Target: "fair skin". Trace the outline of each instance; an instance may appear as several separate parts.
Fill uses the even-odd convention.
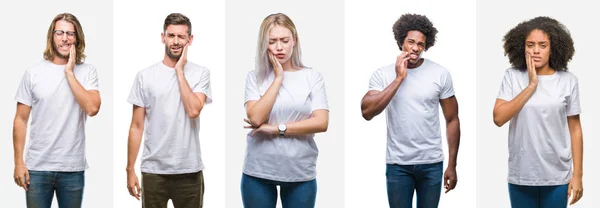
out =
[[[525,41],[526,45],[525,49],[527,69],[529,77],[529,85],[515,97],[510,102],[502,99],[497,99],[493,111],[494,122],[499,128],[506,123],[519,112],[531,97],[536,90],[538,85],[538,75],[552,75],[556,71],[549,66],[549,62],[551,51],[551,43],[549,37],[545,32],[536,29],[530,32]],[[571,199],[570,205],[576,203],[583,195],[582,177],[583,173],[582,170],[583,146],[582,133],[579,115],[568,116],[567,120],[571,138],[571,144],[573,164],[573,176],[569,184],[568,195]]]
[[[284,71],[294,72],[301,69],[293,67],[290,59],[292,55],[293,49],[296,43],[291,31],[287,28],[276,25],[269,32],[268,56],[273,67],[275,78],[273,82],[262,97],[260,99],[246,102],[246,110],[248,118],[243,120],[248,124],[243,128],[252,129],[252,135],[258,134],[273,135],[278,135],[279,131],[276,125],[267,124],[270,112],[275,102],[278,93],[284,78]],[[328,126],[328,110],[320,109],[312,112],[311,118],[300,121],[285,123],[287,128],[284,135],[301,135],[317,133],[326,131]]]
[[[192,119],[198,118],[207,98],[204,93],[194,93],[185,78],[184,67],[187,62],[187,50],[193,40],[193,35],[188,35],[188,25],[169,25],[164,33],[161,34],[162,43],[165,44],[165,54],[162,62],[169,67],[174,68],[177,77],[180,96],[186,112],[188,116]],[[146,113],[145,108],[134,105],[132,119],[128,139],[128,161],[126,169],[127,173],[127,187],[130,195],[140,201],[141,193],[141,187],[137,176],[134,167],[141,142],[144,129],[144,122]]]
[[[366,93],[362,100],[361,109],[363,117],[368,121],[383,112],[396,93],[402,83],[406,78],[409,70],[420,66],[424,60],[421,56],[426,46],[426,36],[419,31],[409,31],[403,43],[401,54],[397,57],[395,66],[396,74],[395,80],[382,91],[372,90]],[[444,186],[446,193],[455,188],[457,183],[456,163],[460,139],[460,122],[458,116],[458,104],[455,95],[445,99],[440,99],[440,105],[443,111],[446,123],[448,145],[449,151],[449,160],[447,168],[444,174]]]
[[[93,117],[98,113],[101,103],[101,99],[98,90],[85,90],[75,77],[74,72],[76,61],[76,45],[77,39],[73,32],[75,32],[75,26],[71,23],[64,20],[60,20],[56,22],[54,30],[69,31],[59,35],[53,32],[54,38],[54,46],[59,55],[54,56],[51,62],[57,65],[65,65],[64,71],[67,82],[76,101],[80,107],[88,116]],[[23,159],[23,153],[25,142],[27,123],[30,113],[31,107],[18,102],[16,115],[14,121],[13,136],[14,158],[15,164],[14,177],[15,183],[26,190],[29,183],[29,174]]]

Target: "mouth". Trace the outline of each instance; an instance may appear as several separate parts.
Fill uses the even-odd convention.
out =
[[[543,60],[542,59],[541,57],[532,57],[532,58],[535,62],[539,62]]]
[[[418,59],[419,57],[419,55],[415,53],[410,53],[409,57],[411,58],[409,59]]]
[[[177,53],[182,52],[180,51],[184,48],[181,46],[172,46],[170,47],[171,51],[174,51],[172,52]]]
[[[70,48],[72,44],[62,44],[61,46],[60,44],[58,48],[62,50],[66,50],[66,51],[70,50]]]
[[[276,58],[280,59],[284,59],[285,58],[285,54],[281,53],[277,53],[276,55],[275,53]]]

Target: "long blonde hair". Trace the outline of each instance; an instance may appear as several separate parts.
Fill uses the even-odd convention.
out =
[[[269,40],[269,33],[272,28],[276,26],[281,26],[286,28],[290,30],[295,41],[295,45],[293,46],[292,55],[290,59],[292,67],[297,68],[301,68],[305,67],[302,62],[301,57],[301,53],[300,44],[297,31],[295,26],[291,19],[286,15],[282,13],[275,13],[277,14],[272,14],[266,17],[263,21],[260,28],[259,33],[257,45],[256,59],[255,63],[257,79],[258,83],[262,83],[273,69],[273,67],[269,60],[267,53]]]
[[[84,54],[85,48],[85,37],[81,26],[77,18],[73,14],[67,13],[63,13],[57,15],[53,20],[48,30],[47,35],[47,43],[46,48],[44,52],[44,59],[50,61],[55,57],[57,52],[54,48],[54,31],[56,23],[60,20],[63,20],[73,24],[76,31],[76,64],[82,64],[87,56]]]

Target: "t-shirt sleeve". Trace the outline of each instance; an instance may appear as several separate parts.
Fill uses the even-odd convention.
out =
[[[198,82],[194,85],[193,90],[193,92],[198,93],[196,92],[202,93],[206,95],[206,102],[204,103],[208,104],[212,103],[212,92],[210,82],[210,71],[207,69],[203,69],[205,70],[202,70],[201,76]]]
[[[15,100],[19,103],[21,103],[28,106],[32,106],[33,96],[32,97],[31,77],[29,71],[25,71],[20,84],[17,90],[17,92],[15,96]]]
[[[384,90],[386,86],[384,86],[383,81],[383,72],[380,70],[376,70],[372,75],[370,79],[369,86],[369,91],[373,90],[382,91]]]
[[[503,99],[501,100],[509,101],[513,99],[512,80],[511,75],[509,71],[512,69],[507,69],[505,72],[500,88],[499,92],[497,96],[498,99]]]
[[[94,68],[96,67],[91,67],[89,71],[89,73],[84,83],[83,84],[84,89],[87,90],[99,90],[99,83],[98,79],[97,70]]]
[[[455,95],[455,93],[453,87],[453,82],[450,74],[447,70],[442,73],[441,80],[441,88],[440,92],[439,99],[445,99]]]
[[[567,99],[567,116],[579,115],[581,112],[580,102],[579,97],[578,79],[574,76],[571,82],[571,92],[568,98]]]
[[[311,88],[311,111],[322,109],[328,110],[329,109],[328,104],[325,85],[321,74],[317,72],[314,72],[313,79],[313,84]]]
[[[137,75],[132,87],[130,93],[128,100],[128,102],[134,105],[141,107],[147,107],[144,101],[143,93],[143,81],[142,76],[140,71]]]
[[[245,86],[245,96],[244,105],[249,101],[254,101],[259,100],[261,96],[258,87],[255,71],[252,71],[248,73]]]

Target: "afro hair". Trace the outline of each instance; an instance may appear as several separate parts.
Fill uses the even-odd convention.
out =
[[[408,32],[414,30],[419,31],[425,35],[426,39],[425,52],[429,48],[435,44],[436,38],[437,30],[426,16],[422,15],[414,14],[404,14],[395,22],[393,26],[393,30],[394,36],[398,46],[402,51],[402,46]]]
[[[550,38],[550,49],[549,66],[553,69],[559,71],[567,71],[568,69],[567,65],[572,58],[575,52],[574,43],[568,30],[565,26],[556,20],[549,17],[545,17],[538,17],[520,23],[506,34],[503,39],[504,43],[504,53],[508,58],[513,67],[522,70],[526,70],[525,49],[525,42],[527,37],[532,31],[537,29],[542,31]]]

